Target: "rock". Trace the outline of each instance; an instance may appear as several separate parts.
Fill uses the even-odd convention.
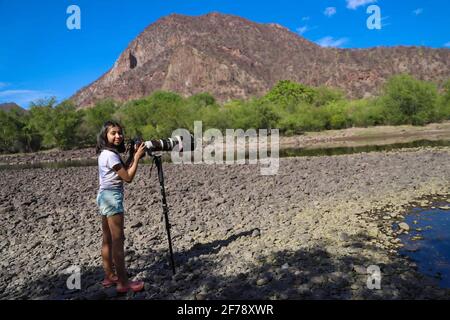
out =
[[[104,290],[104,292],[107,298],[113,298],[117,296],[118,295],[116,289],[116,287],[114,286],[109,288],[108,288]]]
[[[407,223],[403,222],[399,223],[398,225],[400,228],[401,229],[405,231],[409,231],[410,229],[409,225]]]
[[[5,207],[0,207],[0,214],[2,214],[14,211],[14,207],[12,206],[7,206]]]
[[[450,205],[446,205],[448,206],[440,206],[439,209],[444,210],[450,210]]]
[[[286,293],[290,299],[319,297],[351,299],[356,297],[379,298],[391,297],[390,293],[377,295],[366,288],[366,267],[377,262],[395,266],[393,274],[388,276],[383,268],[383,284],[395,286],[400,292],[400,298],[418,297],[423,283],[418,281],[412,293],[399,274],[413,269],[398,259],[399,243],[389,241],[405,230],[397,226],[402,221],[410,223],[410,237],[417,235],[416,229],[422,224],[403,219],[401,205],[433,187],[427,182],[434,176],[439,180],[438,193],[445,191],[450,173],[444,170],[446,153],[435,151],[408,152],[404,153],[377,153],[348,156],[280,159],[280,177],[261,177],[258,166],[224,166],[222,171],[213,166],[185,166],[186,173],[173,180],[178,167],[167,163],[167,191],[172,191],[169,196],[171,221],[175,226],[172,233],[177,269],[177,276],[172,276],[167,257],[167,236],[161,218],[158,184],[146,179],[139,179],[147,183],[129,184],[126,205],[130,215],[127,225],[125,248],[131,278],[147,281],[145,297],[151,299],[202,299],[242,298],[263,299],[274,296],[281,300]],[[103,290],[107,299],[119,300],[126,299],[125,295],[116,295],[114,288],[105,290],[100,283],[102,276],[100,250],[101,225],[97,220],[95,197],[97,186],[95,167],[2,171],[4,186],[0,191],[0,236],[6,240],[0,242],[0,269],[9,271],[0,273],[0,296],[4,299],[49,295],[50,300],[60,297],[103,299],[102,294],[93,295]],[[66,292],[67,267],[74,264],[82,266],[82,291]],[[400,201],[383,197],[385,193],[403,189]],[[420,246],[421,241],[409,241],[402,251]],[[40,221],[37,229],[35,219],[43,214],[51,214]],[[150,166],[142,166],[142,175],[148,177]],[[415,170],[401,170],[407,163],[413,163]],[[366,189],[364,180],[369,174],[372,184]],[[201,202],[203,193],[210,196],[210,202]],[[21,204],[32,198],[39,199],[35,204]],[[247,185],[247,192],[238,191],[239,184]],[[351,263],[363,265],[353,272]],[[447,202],[435,202],[435,207],[446,206]],[[360,287],[355,291],[349,290],[352,283]],[[429,171],[430,160],[437,170]],[[319,168],[326,168],[328,173],[320,172]],[[209,286],[211,278],[218,281]],[[150,192],[138,192],[148,187]],[[391,216],[390,220],[383,220],[383,216]],[[194,179],[203,182],[199,186]],[[269,273],[274,279],[266,278]],[[392,278],[399,278],[394,284]]]
[[[259,229],[255,229],[252,233],[252,237],[259,237],[260,235],[261,234]]]
[[[104,291],[99,291],[92,293],[86,297],[89,300],[103,300],[107,298],[108,297]]]
[[[133,298],[133,300],[145,300],[146,298],[146,293],[144,292],[139,292],[135,294]]]
[[[345,242],[351,241],[350,240],[350,238],[347,233],[343,232],[339,234],[339,240]]]
[[[42,214],[36,217],[35,219],[37,220],[41,220],[49,217],[51,215],[49,214],[44,214],[46,213]]]
[[[256,281],[256,285],[259,286],[263,286],[269,283],[270,280],[266,277],[262,278],[261,278]]]
[[[378,238],[379,234],[379,232],[378,228],[375,227],[368,230],[368,235],[372,238]]]
[[[360,287],[356,284],[352,284],[351,286],[351,290],[358,290]]]
[[[289,295],[285,293],[281,293],[279,297],[280,300],[287,300],[289,299]]]
[[[144,291],[150,291],[152,289],[152,285],[148,282],[145,282],[144,287]]]
[[[211,196],[209,195],[203,195],[201,199],[202,202],[205,202],[211,200]]]
[[[302,294],[310,293],[311,291],[311,289],[309,285],[307,284],[304,284],[300,285],[297,289],[298,293],[304,295]]]
[[[131,228],[135,229],[133,228],[139,228],[143,226],[144,225],[140,222],[138,222],[136,223],[132,225],[131,224]]]
[[[219,198],[215,198],[213,202],[214,202],[216,206],[218,206],[224,203],[225,203],[225,198],[221,197],[217,197]]]
[[[327,278],[325,276],[321,275],[320,276],[316,276],[312,278],[311,278],[310,282],[316,285],[322,285],[326,283],[327,282]]]
[[[195,300],[206,300],[206,295],[203,293],[199,293],[195,295]]]
[[[281,268],[283,270],[288,270],[290,266],[288,265],[290,264],[286,263],[282,265]]]
[[[179,281],[185,278],[186,278],[186,274],[185,274],[181,272],[177,272],[174,276],[174,278],[173,276],[174,281]]]
[[[172,293],[173,293],[179,289],[178,287],[179,286],[173,283],[170,283],[167,287],[167,292]]]
[[[363,266],[358,265],[354,265],[353,268],[354,271],[358,274],[367,274],[367,268],[366,268]]]
[[[426,200],[422,201],[419,203],[420,208],[421,207],[425,207],[429,205],[429,202]]]

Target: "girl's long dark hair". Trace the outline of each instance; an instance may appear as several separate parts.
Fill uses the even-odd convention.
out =
[[[99,154],[103,150],[110,150],[114,152],[121,153],[122,153],[126,151],[125,143],[125,139],[123,139],[122,143],[118,146],[117,147],[109,145],[108,143],[107,136],[108,129],[112,127],[119,127],[122,131],[122,135],[123,133],[123,128],[118,122],[112,121],[106,121],[103,126],[97,137],[96,153]]]

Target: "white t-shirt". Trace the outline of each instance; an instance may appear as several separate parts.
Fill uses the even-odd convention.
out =
[[[122,163],[119,155],[112,151],[106,150],[102,150],[100,154],[98,159],[99,181],[99,191],[106,190],[123,190],[123,181],[114,170],[113,167],[118,164]]]

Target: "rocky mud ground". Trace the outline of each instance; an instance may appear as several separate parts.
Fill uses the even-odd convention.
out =
[[[410,299],[449,298],[449,290],[437,288],[437,282],[418,273],[415,263],[396,253],[402,245],[396,236],[408,230],[409,226],[402,225],[397,231],[392,226],[402,222],[407,207],[415,201],[425,206],[429,197],[450,198],[450,147],[408,149],[394,151],[335,156],[291,158],[281,159],[278,176],[261,176],[259,165],[186,165],[164,164],[177,273],[173,278],[167,259],[167,239],[163,222],[159,187],[155,168],[150,177],[150,166],[142,164],[133,183],[126,186],[125,196],[126,218],[126,263],[131,277],[146,280],[145,292],[117,297],[114,288],[104,290],[100,283],[103,278],[100,255],[101,227],[95,200],[98,184],[97,167],[1,170],[0,213],[0,299],[337,299]],[[81,290],[68,290],[66,268],[74,265],[81,267]],[[381,269],[381,290],[367,288],[367,266],[376,265]]]

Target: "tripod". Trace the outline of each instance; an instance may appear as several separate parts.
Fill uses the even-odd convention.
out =
[[[169,223],[168,212],[168,206],[166,201],[166,197],[164,183],[164,178],[162,164],[161,155],[153,152],[149,152],[149,154],[153,159],[153,161],[157,167],[161,193],[162,197],[162,205],[165,224],[166,229],[168,237],[169,248],[170,256],[170,261],[173,274],[175,274],[175,266],[173,254],[171,236],[170,232],[171,224]]]

